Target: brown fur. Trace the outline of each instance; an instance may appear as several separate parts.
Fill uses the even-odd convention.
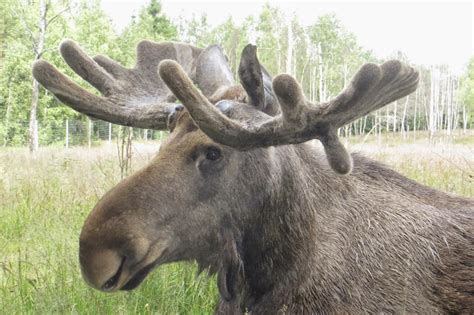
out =
[[[126,125],[160,129],[167,125],[173,129],[170,137],[150,164],[121,182],[101,199],[87,219],[81,232],[79,257],[84,278],[91,286],[105,291],[130,290],[138,286],[150,271],[158,265],[178,261],[197,261],[200,269],[216,275],[221,298],[216,309],[217,314],[351,314],[378,313],[473,314],[474,308],[474,200],[450,195],[418,184],[376,162],[356,154],[348,155],[334,132],[337,128],[413,91],[418,83],[417,72],[397,61],[390,61],[380,66],[369,64],[363,66],[347,89],[332,101],[316,106],[308,105],[297,82],[289,76],[279,75],[273,82],[258,61],[254,47],[248,45],[244,50],[239,71],[243,89],[236,87],[221,49],[213,45],[203,50],[185,44],[141,42],[138,48],[137,66],[129,70],[104,57],[89,58],[74,42],[66,41],[61,46],[61,53],[73,70],[97,88],[104,95],[99,97],[84,90],[42,60],[34,64],[33,75],[61,100],[77,110],[91,116]],[[175,101],[167,86],[189,111],[169,102]],[[321,139],[325,154],[312,141],[302,143],[313,138]],[[160,62],[160,79],[155,72],[159,61],[165,58],[175,59]],[[350,172],[353,160],[353,171],[345,177],[335,174]],[[196,80],[204,95],[193,87]],[[215,107],[208,102],[208,98],[217,102],[222,99]],[[244,99],[256,107],[240,103]]]
[[[184,111],[178,119],[176,128],[153,162],[108,193],[100,202],[86,222],[81,237],[81,263],[87,280],[89,276],[88,265],[93,253],[110,249],[120,252],[129,246],[125,239],[116,244],[121,235],[136,235],[130,239],[143,238],[149,239],[172,238],[159,263],[183,260],[196,260],[202,269],[218,272],[219,288],[222,296],[217,313],[242,314],[245,310],[255,314],[274,314],[279,312],[291,314],[416,313],[469,313],[473,311],[474,239],[473,200],[446,194],[418,184],[383,166],[354,153],[354,169],[351,175],[339,176],[334,173],[318,148],[312,143],[275,147],[240,152],[215,144],[199,130]],[[242,104],[227,113],[234,119],[260,119],[264,116]],[[202,150],[209,146],[220,147],[224,158],[217,164],[207,163]],[[88,279],[98,288],[108,278]]]

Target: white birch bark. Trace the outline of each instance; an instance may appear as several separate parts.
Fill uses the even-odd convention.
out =
[[[288,27],[288,37],[287,39],[288,41],[286,67],[286,73],[293,75],[293,34],[292,23],[291,18],[289,18]]]
[[[29,118],[29,149],[32,154],[37,150],[38,146],[38,131],[35,127],[36,122],[37,118],[37,111],[39,96],[39,83],[33,78],[32,90],[31,107]],[[47,23],[46,19],[48,6],[45,0],[40,0],[39,9],[40,10],[38,27],[39,31],[36,43],[34,43],[35,51],[35,60],[40,59],[43,52],[46,33]]]

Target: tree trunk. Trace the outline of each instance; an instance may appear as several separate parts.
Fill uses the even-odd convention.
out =
[[[466,104],[463,104],[463,134],[466,134],[467,130],[467,126],[468,122],[467,115]]]
[[[34,79],[33,80],[32,98],[31,107],[29,121],[29,149],[31,153],[33,153],[37,150],[38,146],[37,140],[38,138],[37,131],[38,133],[37,127],[36,129],[37,123],[37,108],[39,96],[39,86],[38,82]]]
[[[414,114],[413,123],[413,136],[414,140],[416,139],[417,121],[417,104],[419,99],[418,95],[420,90],[418,88],[415,94]]]
[[[397,110],[398,104],[396,100],[394,103],[393,120],[393,132],[396,133],[397,131]]]
[[[6,110],[4,120],[4,126],[5,130],[4,133],[3,146],[6,147],[8,141],[8,137],[10,118],[11,109],[12,95],[11,81],[9,78],[8,87],[8,95],[6,103]]]
[[[452,98],[453,106],[452,113],[453,111],[452,126],[452,132],[455,133],[458,127],[459,119],[459,104],[457,100],[456,95],[458,88],[458,83],[457,78],[453,78],[451,91],[452,89]]]
[[[121,126],[117,138],[117,145],[119,165],[121,172],[121,176],[122,180],[125,176],[127,176],[131,169],[132,157],[132,145],[133,127],[127,127]]]
[[[322,51],[321,44],[322,43],[318,43],[318,54],[319,74],[319,102],[325,102],[326,99],[324,89],[323,69]]]
[[[376,118],[375,116],[376,131],[378,128],[377,135],[377,142],[379,146],[381,143],[381,132],[382,128],[381,123],[381,117],[380,110],[377,110],[375,113]]]
[[[292,23],[291,18],[289,18],[288,29],[288,43],[287,52],[286,69],[286,73],[293,75],[293,66],[292,68],[293,60],[293,36]]]
[[[37,143],[38,135],[38,131],[35,125],[35,123],[37,127],[37,111],[39,96],[39,83],[33,78],[32,94],[30,115],[29,120],[29,149],[32,154],[37,150],[38,146],[38,141]],[[39,25],[38,23],[39,31],[38,38],[35,46],[35,60],[40,59],[44,48],[44,44],[45,40],[47,23],[46,21],[47,9],[48,9],[47,4],[44,0],[40,0],[40,8]]]
[[[431,75],[430,88],[430,94],[429,115],[429,123],[428,121],[429,126],[429,130],[430,140],[434,135],[436,127],[436,123],[435,106],[436,106],[435,101],[435,85],[434,72],[432,67],[430,75]]]
[[[404,109],[403,111],[401,123],[401,129],[403,137],[404,140],[406,137],[407,128],[406,127],[407,124],[405,123],[407,110],[408,105],[409,101],[409,96],[407,96],[406,99],[406,101],[404,105]]]
[[[367,124],[367,114],[364,118],[362,130],[361,134],[365,134],[365,132]]]
[[[451,90],[452,86],[452,81],[450,77],[448,77],[447,87],[446,92],[447,93],[446,98],[447,98],[446,105],[447,110],[446,125],[446,132],[448,136],[451,136],[453,114],[452,109],[453,104],[452,99],[452,94]]]
[[[275,41],[277,42],[277,73],[281,73],[281,62],[282,64],[281,57],[281,47],[280,42],[279,40]]]

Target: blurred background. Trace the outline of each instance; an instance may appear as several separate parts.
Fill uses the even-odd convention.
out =
[[[172,40],[183,41],[202,47],[216,43],[221,45],[228,57],[232,69],[236,71],[242,49],[249,42],[257,45],[260,60],[272,75],[284,72],[292,74],[301,82],[308,98],[316,102],[323,102],[337,95],[364,62],[382,62],[389,59],[399,59],[411,64],[421,72],[420,86],[417,92],[347,126],[342,132],[346,135],[378,134],[392,132],[408,138],[466,133],[472,128],[474,107],[474,73],[472,18],[472,3],[387,2],[367,3],[268,2],[264,3],[244,1],[240,2],[154,1],[21,1],[3,0],[0,5],[2,16],[0,27],[0,146],[24,146],[29,144],[32,151],[39,146],[91,145],[95,142],[116,138],[121,128],[88,119],[64,106],[32,80],[31,65],[35,59],[44,58],[88,88],[87,84],[78,78],[63,61],[57,50],[62,38],[74,39],[92,55],[105,54],[129,67],[135,64],[135,45],[144,38],[157,41]],[[156,132],[134,130],[134,138],[146,140],[159,137]]]

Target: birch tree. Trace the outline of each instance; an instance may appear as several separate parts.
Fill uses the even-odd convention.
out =
[[[474,55],[470,60],[465,74],[461,78],[460,82],[459,95],[459,99],[462,104],[462,123],[463,133],[466,134],[469,123],[471,121],[474,114]]]
[[[32,7],[32,9],[36,9],[38,13],[36,14],[33,13],[34,18],[30,18],[30,13],[26,10],[13,8],[12,12],[19,20],[23,29],[28,35],[29,46],[33,49],[33,60],[41,59],[47,49],[45,45],[48,28],[62,14],[69,9],[67,6],[52,11],[52,3],[48,0],[40,0],[37,7]],[[31,96],[31,101],[28,132],[29,136],[29,150],[33,153],[38,149],[38,128],[37,115],[39,96],[39,84],[33,77],[32,81]],[[30,8],[27,4],[25,7]]]

